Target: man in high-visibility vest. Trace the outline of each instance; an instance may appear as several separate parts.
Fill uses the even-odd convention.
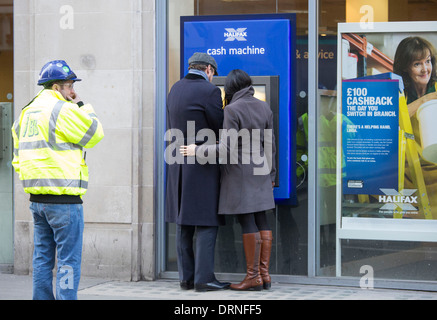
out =
[[[38,300],[55,299],[52,283],[53,277],[52,273],[55,263],[55,252],[57,251],[56,299],[76,300],[81,271],[82,242],[84,222],[83,218],[82,197],[86,192],[88,184],[88,173],[83,148],[93,148],[104,136],[102,126],[90,104],[84,104],[74,90],[73,86],[76,81],[80,81],[63,59],[47,63],[41,70],[38,84],[44,87],[30,103],[24,107],[19,117],[14,123],[12,130],[14,142],[14,154],[13,165],[23,185],[25,192],[30,194],[30,208],[34,221],[33,288],[33,299]]]

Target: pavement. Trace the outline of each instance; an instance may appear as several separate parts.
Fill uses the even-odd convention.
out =
[[[170,280],[128,282],[105,279],[82,277],[78,293],[78,300],[163,300],[177,302],[181,300],[193,303],[204,301],[230,301],[234,300],[243,301],[308,300],[427,300],[437,300],[437,292],[382,289],[363,289],[359,288],[295,284],[272,283],[271,290],[240,292],[228,290],[200,293],[193,290],[185,291],[180,289],[178,281]],[[32,300],[32,276],[25,276],[0,273],[0,300]]]

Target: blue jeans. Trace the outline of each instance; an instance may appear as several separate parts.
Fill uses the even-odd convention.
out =
[[[77,294],[81,272],[81,266],[82,244],[84,223],[83,214],[83,208],[81,204],[59,204],[39,203],[31,202],[30,209],[33,215],[34,223],[34,243],[33,266],[33,300],[54,300],[53,287],[53,275],[52,271],[55,265],[55,252],[57,252],[56,300],[77,300]]]

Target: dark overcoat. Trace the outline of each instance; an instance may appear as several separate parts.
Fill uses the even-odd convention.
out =
[[[223,121],[223,107],[220,89],[199,75],[189,74],[186,77],[174,84],[168,96],[167,103],[167,136],[170,128],[171,141],[167,148],[171,154],[166,154],[167,170],[167,177],[165,211],[166,221],[180,225],[203,226],[214,226],[223,225],[224,218],[218,215],[218,208],[220,173],[219,164],[214,162],[203,164],[198,163],[194,157],[186,158],[179,155],[179,145],[195,143],[199,146],[208,141],[216,143],[219,138],[219,131],[222,127]],[[203,138],[198,134],[201,129],[209,129],[209,133],[215,137]]]
[[[255,98],[253,87],[248,87],[235,93],[230,104],[225,107],[223,128],[228,134],[223,133],[219,145],[201,145],[196,148],[196,156],[219,156],[221,161],[221,184],[219,208],[219,214],[244,214],[273,209],[275,205],[272,183],[275,179],[276,174],[275,159],[276,152],[275,145],[275,138],[273,132],[273,114],[268,104]],[[239,138],[235,140],[235,132],[239,133]]]

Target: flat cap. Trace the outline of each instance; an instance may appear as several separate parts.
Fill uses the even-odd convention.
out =
[[[217,69],[218,69],[217,63],[215,59],[211,56],[205,53],[197,52],[195,53],[194,53],[192,57],[190,57],[188,61],[189,65],[194,64],[203,64],[210,65],[214,68],[215,72],[215,75],[218,75]]]

